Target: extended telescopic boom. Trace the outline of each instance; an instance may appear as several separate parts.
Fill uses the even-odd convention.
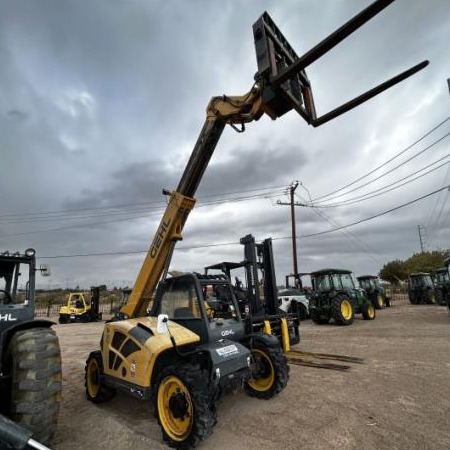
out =
[[[212,98],[206,110],[206,120],[176,190],[171,192],[163,191],[163,193],[171,196],[169,202],[128,300],[121,310],[122,315],[130,318],[146,315],[151,298],[159,280],[165,279],[176,242],[182,239],[182,231],[190,211],[195,205],[194,196],[223,131],[224,127],[228,124],[238,131],[244,131],[245,124],[259,119],[264,113],[274,120],[294,108],[311,126],[317,127],[341,115],[407,78],[428,65],[427,60],[405,71],[324,115],[317,117],[310,83],[304,69],[314,62],[394,1],[395,0],[377,0],[309,51],[299,58],[271,18],[266,12],[254,23],[253,29],[258,69],[252,89],[246,95],[229,97],[224,95]]]

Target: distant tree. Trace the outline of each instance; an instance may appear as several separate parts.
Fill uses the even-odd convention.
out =
[[[390,282],[391,284],[398,285],[408,277],[408,273],[406,269],[405,262],[400,260],[395,260],[387,263],[382,268],[379,273],[379,277],[383,280]]]
[[[400,282],[406,280],[410,273],[423,272],[433,272],[437,269],[444,266],[444,259],[450,256],[450,251],[435,250],[420,253],[416,253],[404,261],[400,260],[391,261],[385,264],[378,274],[380,278],[393,284],[400,284]]]
[[[433,272],[437,269],[444,266],[444,261],[447,255],[446,251],[435,250],[430,252],[429,251],[420,253],[416,253],[405,261],[406,269],[408,273],[421,272]]]

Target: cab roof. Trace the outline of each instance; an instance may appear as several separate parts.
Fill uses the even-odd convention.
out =
[[[376,279],[380,278],[378,276],[370,275],[362,275],[357,277],[357,280],[372,279]]]
[[[336,274],[352,274],[352,272],[348,270],[343,269],[339,269],[325,268],[327,269],[323,269],[313,272],[311,272],[311,276],[329,275]]]

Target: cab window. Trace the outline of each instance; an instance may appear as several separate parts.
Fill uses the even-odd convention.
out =
[[[161,300],[161,313],[168,315],[170,319],[178,319],[201,318],[201,313],[198,304],[198,299],[194,283],[192,279],[185,279],[181,280],[177,280],[169,285],[167,289],[163,294]]]

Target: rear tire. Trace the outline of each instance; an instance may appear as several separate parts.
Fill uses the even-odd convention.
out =
[[[442,289],[437,289],[435,292],[436,303],[441,306],[445,306],[447,304],[444,297],[444,293]]]
[[[217,421],[217,394],[210,386],[208,372],[200,368],[199,364],[183,363],[166,367],[156,379],[153,395],[155,408],[155,414],[161,427],[164,441],[171,447],[186,450],[194,447],[210,436]]]
[[[95,351],[90,354],[86,362],[85,371],[85,392],[87,400],[97,404],[106,402],[112,399],[115,395],[116,391],[112,388],[105,385],[104,380],[104,372],[101,351]]]
[[[330,317],[321,316],[317,311],[313,309],[310,313],[310,316],[313,322],[319,325],[327,324],[330,320]]]
[[[336,322],[340,325],[347,326],[352,324],[354,319],[354,309],[352,304],[349,298],[345,296],[338,296],[332,300],[331,305],[331,310],[332,316]]]
[[[16,332],[11,340],[9,353],[12,371],[11,394],[11,409],[10,416],[14,422],[32,431],[32,438],[44,444],[49,442],[56,429],[60,405],[61,393],[61,355],[57,336],[51,328],[35,328]]]
[[[287,385],[289,378],[289,368],[286,358],[279,345],[273,346],[267,345],[260,341],[256,341],[252,348],[252,377],[249,381],[245,383],[245,390],[250,396],[262,399],[269,399],[280,393]]]

